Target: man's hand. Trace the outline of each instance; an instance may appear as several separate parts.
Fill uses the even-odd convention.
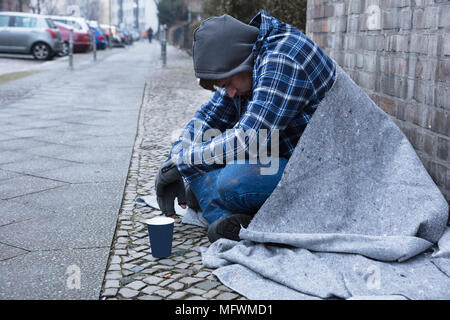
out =
[[[172,160],[168,160],[161,166],[156,177],[155,182],[155,186],[158,204],[163,214],[167,216],[171,216],[175,215],[174,201],[177,197],[179,205],[185,208],[186,202],[185,192],[185,188],[183,180],[175,164]]]

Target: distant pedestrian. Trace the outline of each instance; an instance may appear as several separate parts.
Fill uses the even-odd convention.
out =
[[[152,42],[153,30],[150,26],[149,29],[147,31],[147,36],[150,43]]]

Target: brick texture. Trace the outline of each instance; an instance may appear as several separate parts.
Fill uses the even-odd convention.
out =
[[[450,2],[440,0],[367,0],[363,1],[343,0],[308,0],[306,34],[320,46],[364,89],[377,105],[388,114],[406,135],[416,150],[425,167],[446,198],[450,203]]]

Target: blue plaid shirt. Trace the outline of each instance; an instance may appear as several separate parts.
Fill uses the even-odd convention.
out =
[[[188,183],[206,172],[222,167],[231,160],[242,159],[243,153],[249,158],[251,151],[249,147],[258,138],[260,134],[243,136],[241,132],[251,129],[258,133],[262,129],[266,129],[267,134],[264,142],[270,146],[273,130],[277,129],[279,136],[279,156],[289,159],[295,149],[296,145],[318,104],[335,81],[335,64],[324,52],[298,29],[280,21],[261,10],[249,24],[259,28],[259,34],[253,48],[254,64],[252,76],[252,92],[247,96],[235,96],[232,100],[227,94],[225,88],[219,88],[208,102],[202,105],[185,128],[179,139],[173,144],[169,157],[175,161],[181,174]],[[211,134],[207,140],[202,135],[210,129],[215,129],[217,135]]]

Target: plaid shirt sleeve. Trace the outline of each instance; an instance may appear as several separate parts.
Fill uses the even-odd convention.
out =
[[[201,126],[191,143],[187,143],[180,148],[181,140],[177,143],[178,147],[172,150],[178,153],[177,165],[182,175],[188,182],[201,174],[215,169],[229,159],[242,159],[244,154],[248,157],[256,158],[249,146],[257,142],[259,130],[266,129],[268,134],[265,143],[270,143],[270,132],[275,129],[284,130],[292,119],[302,115],[301,109],[312,102],[317,100],[313,84],[309,76],[300,64],[285,54],[279,53],[272,53],[264,57],[257,73],[257,77],[253,79],[253,95],[248,104],[245,112],[234,126],[217,136],[207,141],[202,141],[199,135],[204,133],[206,129],[211,128],[224,129],[232,123],[233,115],[236,116],[236,110],[231,99],[227,97],[223,89],[218,90],[211,101],[200,110],[193,119],[201,120]],[[257,135],[242,135],[251,128]],[[186,129],[192,133],[193,124],[192,120]],[[218,122],[219,126],[211,124]]]
[[[197,163],[196,159],[192,153],[189,154],[189,149],[201,142],[208,130],[219,132],[221,133],[227,129],[232,128],[237,120],[236,108],[232,99],[227,96],[224,89],[218,89],[208,102],[202,105],[200,109],[195,113],[193,118],[184,129],[176,142],[172,146],[168,159],[173,159],[177,164],[179,171],[188,181],[199,175],[207,172],[198,167],[191,165]],[[183,161],[183,159],[192,159],[189,161]]]

